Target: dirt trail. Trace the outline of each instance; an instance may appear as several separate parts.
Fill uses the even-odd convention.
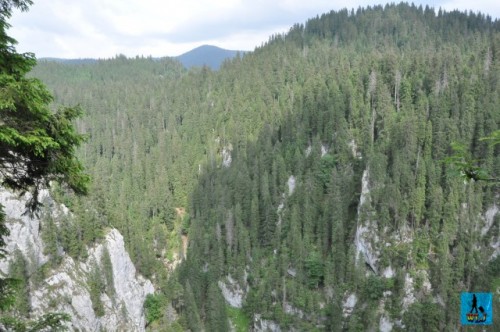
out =
[[[188,238],[188,236],[186,235],[181,235],[183,256],[183,259],[186,259],[187,257]]]
[[[175,210],[177,214],[177,216],[180,216],[178,217],[183,218],[185,214],[185,208],[181,207],[176,207]]]

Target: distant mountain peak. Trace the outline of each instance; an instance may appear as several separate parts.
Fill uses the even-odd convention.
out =
[[[215,70],[219,69],[220,65],[227,59],[233,58],[239,53],[243,54],[245,51],[228,50],[212,45],[202,45],[176,57],[186,68],[196,67],[197,66],[201,67],[205,65]]]

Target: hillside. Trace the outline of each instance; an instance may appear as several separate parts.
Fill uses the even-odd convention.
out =
[[[499,150],[478,140],[498,128],[499,120],[498,52],[498,25],[481,16],[438,12],[401,5],[360,10],[355,13],[333,12],[293,28],[286,36],[275,36],[268,45],[256,52],[255,57],[276,58],[275,62],[258,69],[273,72],[275,84],[268,86],[274,106],[262,112],[282,111],[279,121],[267,121],[256,141],[234,145],[230,167],[213,167],[202,176],[191,197],[190,247],[187,260],[179,269],[179,281],[192,293],[196,306],[189,307],[188,325],[191,329],[226,330],[225,301],[250,318],[254,329],[341,330],[442,330],[459,328],[458,302],[461,291],[495,290],[498,285],[498,230],[493,227],[498,217],[498,187],[487,183],[464,183],[461,177],[441,161],[451,152],[449,142],[456,141],[464,143],[490,172],[498,172]]]
[[[177,61],[122,57],[79,64],[40,62],[31,74],[43,80],[55,94],[55,105],[80,103],[87,113],[76,125],[89,139],[79,154],[93,178],[89,199],[75,198],[56,187],[52,194],[77,216],[69,229],[63,224],[50,241],[66,236],[61,245],[72,258],[85,260],[87,247],[102,240],[106,229],[114,227],[123,234],[125,246],[139,273],[153,281],[157,293],[146,301],[146,316],[150,330],[165,328],[184,330],[228,331],[229,320],[241,330],[408,330],[424,331],[460,329],[459,308],[461,291],[496,291],[499,286],[499,189],[497,183],[464,181],[459,171],[443,161],[453,153],[451,142],[461,143],[485,172],[498,179],[500,172],[500,147],[482,139],[500,128],[500,22],[482,14],[450,12],[402,4],[328,13],[292,27],[287,34],[272,36],[267,44],[241,57],[235,57],[216,72],[205,67],[186,70]],[[187,258],[181,244],[188,242]],[[493,312],[500,312],[498,299]]]
[[[40,61],[45,62],[47,61],[58,62],[66,64],[73,64],[77,65],[86,64],[90,64],[94,63],[99,60],[95,59],[88,58],[80,59],[69,59],[57,58],[47,57],[45,58],[41,58],[37,60]]]
[[[177,60],[186,68],[207,66],[213,70],[218,70],[224,61],[229,60],[239,55],[242,56],[247,52],[228,50],[210,45],[203,45],[177,56],[172,58]],[[98,59],[73,59],[51,58],[40,58],[39,62],[53,62],[71,65],[79,65],[94,64],[100,61],[105,61]],[[153,58],[158,61],[162,61],[163,58]]]
[[[246,52],[238,51],[228,50],[220,48],[215,46],[207,45],[203,45],[176,57],[175,58],[181,62],[186,68],[207,66],[214,70],[218,70],[221,65],[225,60],[229,60],[237,56],[238,54],[242,55]]]

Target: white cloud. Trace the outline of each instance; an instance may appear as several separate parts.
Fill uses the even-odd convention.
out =
[[[333,2],[329,0],[217,0],[71,0],[36,0],[28,13],[15,13],[11,21],[13,27],[9,33],[19,41],[18,51],[32,51],[39,57],[111,57],[120,53],[130,56],[141,55],[163,56],[168,55],[177,55],[202,44],[212,44],[231,49],[252,50],[266,41],[273,33],[286,31],[295,23],[304,23],[307,19],[334,9],[346,8],[355,8],[373,3],[365,0],[355,1],[340,0]],[[479,0],[473,3],[462,0],[439,1],[430,0],[436,8],[442,7],[448,9],[458,8],[462,10],[468,8],[490,13],[492,17],[500,17],[500,6],[496,0]]]
[[[467,10],[472,10],[475,12],[479,11],[484,14],[488,14],[494,18],[500,18],[500,2],[497,0],[482,0],[473,2],[469,1],[459,0],[454,0],[452,1],[443,1],[441,5],[442,8],[449,11],[457,9],[462,11]]]

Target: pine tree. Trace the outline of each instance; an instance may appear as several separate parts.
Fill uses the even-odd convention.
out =
[[[84,137],[77,133],[72,123],[81,113],[81,108],[61,108],[55,114],[48,108],[53,98],[40,80],[26,77],[27,73],[32,69],[36,62],[33,53],[18,54],[15,49],[16,41],[5,33],[9,26],[7,19],[11,17],[14,8],[25,12],[32,3],[30,0],[0,1],[0,84],[3,92],[0,101],[0,171],[2,179],[2,186],[23,192],[30,190],[33,194],[26,207],[33,213],[39,207],[38,194],[41,189],[49,186],[51,181],[58,181],[66,185],[78,194],[86,194],[89,177],[83,173],[83,166],[75,157],[75,148],[83,142]],[[10,307],[13,302],[12,279],[0,278],[0,308],[5,309]],[[2,236],[10,234],[4,223],[3,209],[0,205],[0,259],[4,256],[3,247],[5,244]],[[61,321],[69,319],[66,315],[53,315],[51,322],[43,318],[35,324],[55,327],[60,326]]]
[[[202,331],[203,327],[198,311],[198,309],[194,297],[193,292],[189,283],[187,280],[185,288],[185,298],[187,318],[187,322],[188,328],[192,331]]]

